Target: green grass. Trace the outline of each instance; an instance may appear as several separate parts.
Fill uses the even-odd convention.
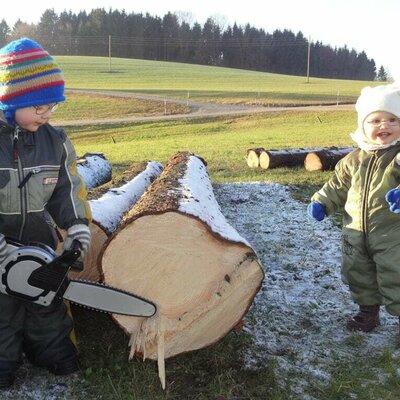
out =
[[[350,111],[315,112],[303,111],[289,111],[284,113],[261,114],[249,116],[188,119],[164,122],[157,122],[79,127],[69,127],[67,130],[79,154],[90,152],[103,152],[118,171],[127,167],[133,163],[145,160],[153,160],[165,163],[175,152],[189,150],[205,158],[213,182],[252,181],[266,180],[280,182],[286,184],[312,184],[319,185],[329,176],[329,172],[308,173],[303,168],[291,169],[280,168],[268,170],[248,168],[245,158],[247,149],[261,146],[269,149],[328,146],[342,146],[353,145],[348,134],[354,127],[355,113]]]
[[[138,117],[160,115],[165,115],[165,110],[167,115],[185,113],[189,111],[188,107],[171,103],[168,103],[166,111],[164,104],[158,101],[144,100],[140,100],[132,98],[125,98],[95,94],[84,94],[67,92],[67,100],[59,105],[57,111],[53,114],[52,121],[59,123],[64,121],[79,120],[99,120],[114,119],[122,117]]]
[[[376,82],[336,80],[313,78],[307,83],[305,77],[299,77],[227,68],[168,62],[116,58],[112,58],[112,73],[109,72],[109,61],[107,57],[58,56],[57,61],[63,69],[68,88],[103,89],[129,91],[154,95],[170,97],[208,101],[270,105],[275,104],[313,104],[344,102],[354,101],[359,94],[361,88],[369,84],[376,86]]]

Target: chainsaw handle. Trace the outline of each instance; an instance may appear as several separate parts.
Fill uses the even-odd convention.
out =
[[[76,260],[71,263],[70,268],[71,270],[76,271],[78,272],[83,271],[84,267],[83,262],[80,260],[82,249],[81,243],[77,240],[75,238],[72,243],[70,251],[71,251],[76,254],[77,257]]]

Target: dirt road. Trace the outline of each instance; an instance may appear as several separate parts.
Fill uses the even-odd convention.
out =
[[[179,104],[186,105],[191,109],[190,113],[169,115],[159,115],[144,117],[125,117],[109,119],[73,120],[54,123],[54,125],[71,126],[76,126],[94,124],[105,124],[127,122],[162,121],[192,118],[221,116],[232,115],[241,115],[261,113],[281,112],[291,110],[308,110],[325,111],[350,110],[354,109],[354,105],[348,104],[338,105],[334,105],[282,107],[270,107],[246,105],[231,105],[219,103],[197,102],[188,100],[184,100],[146,95],[141,95],[133,93],[119,91],[115,91],[86,89],[67,89],[67,93],[97,94],[104,96],[110,96],[124,98],[130,98]]]

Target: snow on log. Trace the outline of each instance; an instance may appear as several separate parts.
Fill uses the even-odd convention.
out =
[[[332,147],[308,153],[304,161],[304,166],[307,171],[318,171],[333,170],[339,160],[355,149],[351,147],[338,148]]]
[[[96,193],[102,193],[101,197],[89,201],[93,217],[90,227],[92,238],[90,249],[84,260],[84,270],[79,273],[71,273],[71,277],[95,281],[99,281],[101,277],[98,261],[99,254],[105,242],[121,221],[123,214],[131,208],[138,200],[153,180],[161,174],[162,166],[159,162],[148,162],[140,172],[136,169],[127,171],[119,178],[110,182],[113,184],[122,184],[128,175],[131,179],[120,187],[112,187],[104,191],[103,187],[96,188]],[[89,197],[93,197],[93,191],[89,191]],[[132,173],[137,174],[132,178]],[[106,187],[111,186],[109,182]]]
[[[258,168],[259,166],[259,158],[262,151],[266,151],[265,150],[264,148],[253,148],[247,150],[247,154],[246,158],[247,164],[250,168]]]
[[[134,293],[152,301],[157,305],[157,314],[150,318],[131,317],[118,315],[113,316],[122,329],[130,335],[131,357],[136,354],[154,360],[158,360],[160,379],[165,388],[164,359],[186,352],[202,348],[215,342],[237,325],[247,311],[260,287],[264,274],[257,256],[246,240],[226,221],[215,198],[205,163],[202,159],[189,152],[183,152],[176,155],[170,160],[160,177],[156,179],[139,201],[126,215],[123,223],[104,246],[101,265],[105,283]]]
[[[77,161],[77,169],[79,174],[84,181],[87,189],[99,186],[111,180],[112,174],[112,170],[111,166],[105,156],[101,153],[87,153],[81,157]]]

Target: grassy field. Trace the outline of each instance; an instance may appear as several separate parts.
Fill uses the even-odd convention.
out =
[[[293,169],[279,169],[265,170],[248,168],[245,159],[247,149],[252,147],[281,148],[315,147],[320,146],[346,146],[352,144],[348,134],[354,127],[355,113],[350,111],[312,112],[299,112],[294,110],[283,113],[260,114],[247,116],[190,119],[162,122],[78,127],[67,127],[68,132],[79,154],[95,151],[105,153],[117,172],[122,170],[131,164],[145,160],[153,160],[165,163],[175,152],[188,150],[197,153],[207,161],[212,182],[252,181],[269,180],[289,184],[304,185],[321,184],[330,172],[308,173],[303,168]]]
[[[105,57],[88,57],[58,56],[56,58],[63,70],[68,88],[103,89],[121,90],[176,98],[231,103],[261,104],[265,105],[282,104],[314,104],[344,102],[354,101],[359,94],[360,90],[368,82],[341,80],[335,80],[311,78],[309,84],[304,77],[300,77],[234,69],[168,62],[116,58],[112,59],[112,67],[109,73],[109,59]]]
[[[242,116],[187,119],[174,121],[65,127],[79,154],[87,152],[103,152],[113,165],[113,173],[117,174],[133,164],[148,160],[165,162],[178,151],[190,150],[201,156],[207,161],[212,183],[242,181],[272,181],[287,184],[299,199],[306,201],[314,190],[325,182],[332,172],[307,173],[303,168],[265,170],[248,168],[245,160],[246,150],[251,147],[286,148],[353,145],[348,133],[355,129],[356,115],[354,111],[293,111]],[[272,400],[294,399],[290,380],[283,386],[276,375],[274,362],[270,360],[251,369],[245,368],[242,354],[244,349],[252,345],[252,339],[245,331],[233,332],[211,347],[168,360],[166,365],[168,385],[165,393],[160,388],[156,364],[136,360],[128,361],[128,339],[107,316],[76,308],[74,312],[81,354],[82,368],[84,379],[76,389],[77,399],[82,397],[82,390],[86,399],[156,400],[160,399],[233,400],[267,399]],[[108,58],[56,57],[66,76],[67,88],[77,88],[121,90],[176,98],[229,103],[268,104],[316,104],[340,101],[354,101],[366,82],[314,79],[308,84],[303,77],[293,77],[239,70],[140,60],[112,59],[112,73],[108,72]],[[316,399],[344,399],[358,393],[362,399],[377,398],[395,399],[399,393],[395,361],[387,357],[377,358],[371,355],[371,364],[384,370],[394,378],[390,388],[370,387],[365,370],[358,370],[352,365],[336,363],[329,386],[310,388]],[[88,109],[96,119],[100,116],[143,115],[162,113],[160,109],[152,110],[152,104],[99,97],[73,95],[60,111],[59,120],[68,120],[77,109]]]

